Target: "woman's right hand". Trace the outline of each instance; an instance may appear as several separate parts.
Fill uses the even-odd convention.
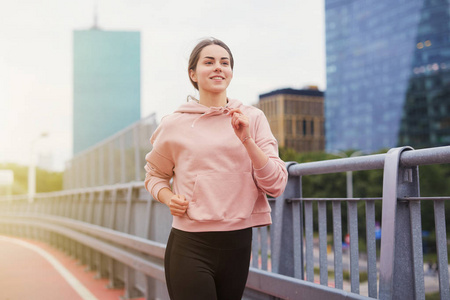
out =
[[[173,216],[178,216],[180,217],[184,215],[188,207],[189,203],[185,198],[184,195],[178,195],[174,194],[170,199],[167,205],[169,206],[170,211]]]

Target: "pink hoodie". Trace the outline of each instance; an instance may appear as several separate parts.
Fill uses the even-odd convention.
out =
[[[173,176],[172,190],[176,194],[184,195],[189,202],[189,207],[183,217],[173,217],[173,227],[181,230],[193,232],[208,231],[227,231],[271,224],[270,208],[265,193],[278,197],[284,190],[287,180],[287,171],[284,163],[278,156],[278,146],[263,112],[255,107],[243,105],[239,100],[230,100],[226,107],[207,107],[192,100],[180,106],[174,113],[164,117],[150,139],[154,149],[147,154],[145,188],[157,199],[158,192],[165,187],[170,187],[170,180]],[[245,147],[235,134],[230,122],[231,118],[227,113],[231,108],[239,108],[250,120],[250,135],[269,158],[267,164],[260,169],[254,169]]]

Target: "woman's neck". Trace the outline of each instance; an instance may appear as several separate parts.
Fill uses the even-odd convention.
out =
[[[218,94],[207,93],[200,91],[200,96],[199,103],[208,107],[218,107],[225,106],[227,103],[227,99],[226,92]]]

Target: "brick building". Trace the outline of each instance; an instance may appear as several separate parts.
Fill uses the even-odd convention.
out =
[[[324,151],[325,147],[324,112],[324,92],[318,90],[317,87],[311,86],[304,89],[294,89],[288,88],[273,91],[259,96],[259,101],[256,106],[264,112],[269,122],[272,131],[275,137],[278,141],[280,147],[291,148],[299,152]]]

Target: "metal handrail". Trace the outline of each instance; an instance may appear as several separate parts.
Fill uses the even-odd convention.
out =
[[[288,170],[290,176],[299,176],[335,173],[350,171],[359,171],[366,170],[383,169],[386,156],[386,154],[375,154],[377,155],[360,156],[356,157],[344,158],[313,162],[301,163],[296,163],[290,166]],[[450,146],[445,146],[443,147],[430,148],[411,151],[405,151],[400,158],[400,164],[405,167],[409,167],[419,165],[450,163]]]
[[[129,234],[92,224],[67,218],[41,214],[23,213],[17,214],[0,214],[0,218],[29,219],[55,224],[88,234],[116,244],[125,247],[159,258],[164,259],[165,244],[160,243]]]

